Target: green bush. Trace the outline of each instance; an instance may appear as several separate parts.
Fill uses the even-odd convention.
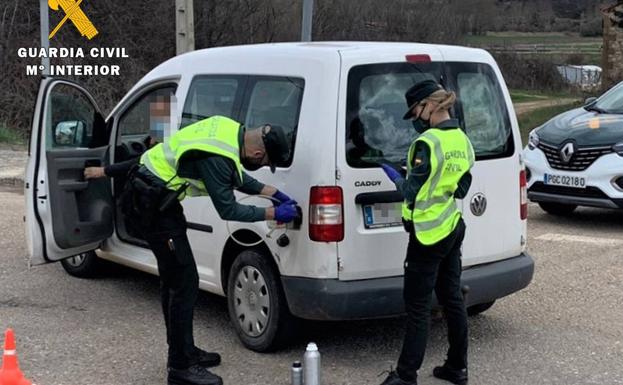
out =
[[[13,144],[24,144],[25,141],[23,135],[18,132],[18,131],[10,129],[4,125],[0,123],[0,143]]]

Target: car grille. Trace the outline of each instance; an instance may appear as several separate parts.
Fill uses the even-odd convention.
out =
[[[572,171],[584,171],[598,159],[602,156],[613,152],[612,147],[601,147],[579,148],[575,152],[568,163],[563,162],[559,153],[559,147],[540,142],[538,146],[544,153],[550,166],[554,169]]]
[[[609,197],[602,191],[598,188],[590,186],[581,189],[561,186],[546,185],[542,182],[536,182],[530,187],[529,192],[536,192],[552,194],[569,196],[590,198],[605,199],[609,199]]]

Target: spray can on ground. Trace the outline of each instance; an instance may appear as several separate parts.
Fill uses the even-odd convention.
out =
[[[321,385],[321,371],[320,354],[318,348],[316,344],[312,342],[307,345],[306,351],[304,355],[304,385]]]
[[[292,366],[291,369],[291,385],[303,385],[303,372],[302,365],[300,361],[295,361]]]

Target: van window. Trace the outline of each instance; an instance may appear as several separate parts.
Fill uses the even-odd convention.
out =
[[[153,89],[144,94],[125,111],[119,120],[118,131],[121,138],[133,136],[138,137],[148,135],[150,131],[150,126],[156,124],[159,119],[170,121],[170,104],[172,103],[177,87],[176,85],[167,85],[156,89]]]
[[[490,66],[476,63],[444,63],[434,62],[415,65],[410,63],[391,63],[356,66],[350,70],[348,79],[346,129],[346,156],[349,166],[362,168],[378,166],[378,162],[391,162],[396,164],[405,165],[408,148],[418,135],[412,125],[411,121],[402,119],[407,107],[404,95],[407,89],[420,81],[431,79],[442,83],[447,89],[456,91],[459,97],[451,113],[461,121],[462,127],[473,142],[478,159],[507,156],[513,153],[511,127],[501,89]]]
[[[185,102],[182,117],[181,128],[201,120],[217,115],[225,116],[233,119],[237,118],[237,110],[236,106],[237,96],[239,92],[243,92],[244,77],[238,76],[223,76],[216,75],[212,76],[200,76],[193,79],[190,89]]]
[[[97,146],[91,141],[94,135],[95,120],[97,112],[89,98],[80,90],[76,87],[61,83],[55,86],[50,93],[50,101],[47,106],[46,123],[46,150],[56,149],[79,148],[93,148]]]
[[[293,157],[295,140],[304,88],[304,80],[299,78],[281,77],[250,77],[246,95],[241,115],[244,119],[243,124],[249,129],[257,128],[265,124],[280,125],[283,129],[291,142],[289,160],[278,166],[286,167],[290,165]]]
[[[454,82],[458,97],[457,108],[457,114],[473,146],[478,159],[489,159],[510,156],[514,151],[512,136],[512,131],[504,97],[501,88],[491,67],[485,64],[471,63],[448,63],[449,71],[453,75],[450,79]]]

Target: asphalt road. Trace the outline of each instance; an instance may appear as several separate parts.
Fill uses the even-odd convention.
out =
[[[555,218],[544,213],[536,206],[530,205],[529,250],[537,262],[535,279],[528,289],[501,300],[485,314],[470,318],[470,384],[623,384],[623,236],[623,212],[581,209],[572,218]],[[58,264],[27,268],[23,220],[23,196],[5,190],[0,192],[0,328],[13,327],[16,332],[21,368],[37,385],[163,384],[165,375],[165,344],[158,297],[158,282],[155,277],[121,267],[109,266],[98,279],[82,280],[68,276]],[[229,384],[288,385],[288,369],[291,362],[301,357],[306,341],[317,341],[322,354],[324,385],[379,384],[385,377],[381,373],[394,365],[400,349],[404,319],[307,324],[300,340],[289,349],[272,354],[256,354],[242,347],[229,324],[225,300],[203,293],[199,298],[195,319],[195,335],[198,346],[221,352],[225,362],[215,370]],[[433,322],[427,355],[419,379],[419,384],[444,384],[431,376],[432,368],[443,361],[445,350],[445,326],[439,319]]]

